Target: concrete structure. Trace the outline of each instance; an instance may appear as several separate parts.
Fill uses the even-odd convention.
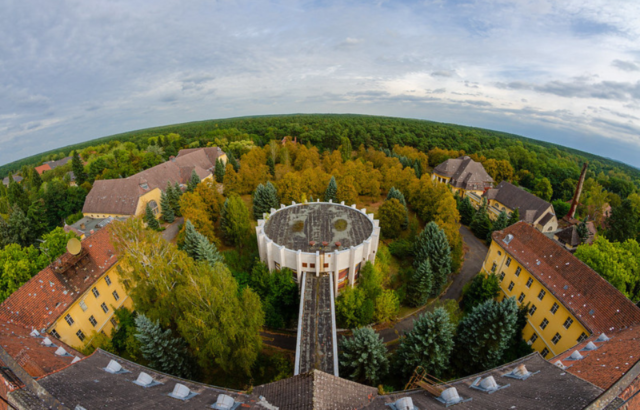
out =
[[[270,214],[259,220],[256,229],[260,255],[260,259],[268,265],[270,270],[288,267],[294,272],[295,279],[300,284],[303,272],[312,273],[317,275],[333,273],[335,295],[343,287],[349,284],[353,285],[357,282],[360,270],[366,261],[374,262],[380,235],[379,221],[374,219],[374,214],[367,214],[365,210],[358,210],[355,205],[349,206],[342,204],[322,202],[297,204],[286,206],[282,204],[279,210],[272,209]]]
[[[528,322],[523,331],[523,338],[544,357],[553,357],[586,340],[589,336],[617,331],[635,323],[640,323],[640,309],[631,301],[594,271],[553,240],[524,222],[519,222],[504,230],[493,233],[491,245],[482,268],[488,272],[494,272],[500,277],[501,297],[515,297],[519,304],[530,304]]]

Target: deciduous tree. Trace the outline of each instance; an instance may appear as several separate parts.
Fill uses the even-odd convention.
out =
[[[383,205],[380,207],[378,216],[382,233],[387,238],[395,238],[399,236],[402,230],[402,226],[404,225],[407,218],[407,212],[405,207],[397,198],[392,198],[384,201]]]
[[[221,214],[221,227],[224,240],[229,244],[239,247],[243,246],[250,236],[251,226],[248,209],[240,197],[236,195],[233,195],[225,201]]]

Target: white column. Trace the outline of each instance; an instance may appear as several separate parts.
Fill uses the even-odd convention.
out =
[[[298,284],[300,284],[301,277],[302,273],[302,264],[301,259],[302,257],[301,252],[302,254],[301,250],[298,250],[296,254],[296,267]]]
[[[357,249],[352,246],[350,246],[349,254],[349,276],[348,278],[350,286],[352,287],[354,286],[355,276],[355,249]]]
[[[315,263],[315,267],[316,277],[318,277],[320,272],[320,260],[319,251],[316,251]]]
[[[337,296],[338,292],[339,273],[338,268],[338,252],[336,249],[333,254],[334,259],[333,262],[333,270],[330,263],[330,265],[329,269],[331,270],[332,269],[334,273],[335,281],[335,293]]]

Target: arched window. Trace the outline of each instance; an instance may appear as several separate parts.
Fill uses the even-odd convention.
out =
[[[159,208],[157,203],[155,200],[151,200],[148,204],[150,207],[154,215],[157,215],[159,212]]]

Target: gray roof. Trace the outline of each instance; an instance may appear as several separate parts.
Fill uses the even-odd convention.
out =
[[[556,233],[557,241],[563,244],[567,244],[572,247],[576,247],[582,243],[582,241],[578,233],[577,225],[572,225]],[[589,244],[593,242],[593,239],[597,231],[594,226],[593,222],[589,221],[587,224],[587,228],[589,232],[589,236],[587,239],[586,243]]]
[[[477,162],[467,156],[463,156],[455,159],[449,159],[439,165],[434,169],[434,173],[450,178],[449,184],[455,187],[467,190],[483,190],[492,186],[494,181],[491,176],[487,173],[481,163]]]
[[[87,237],[91,235],[96,231],[103,228],[114,220],[124,221],[128,218],[124,217],[118,217],[96,218],[84,217],[71,225],[67,225],[64,227],[65,231],[70,230],[79,235],[83,235],[83,234]]]
[[[335,241],[340,242],[342,247],[357,246],[372,235],[373,229],[373,223],[363,212],[344,205],[324,203],[307,203],[285,208],[273,213],[265,224],[265,234],[277,244],[292,250],[301,250],[305,252],[315,252],[322,242],[328,242],[330,250],[335,250]],[[315,248],[309,245],[310,240],[316,242]],[[346,224],[344,227],[339,224]]]
[[[484,196],[488,199],[493,199],[510,208],[519,210],[520,220],[530,223],[534,222],[539,218],[551,207],[550,203],[506,181],[502,181],[498,186],[485,192]]]
[[[17,174],[12,176],[14,181],[18,183],[22,181],[23,179],[23,177]],[[3,180],[3,184],[8,187],[10,183],[9,177],[5,177]]]
[[[72,158],[71,156],[58,160],[45,162],[42,164],[48,164],[52,170],[53,169],[54,169],[61,166],[66,165],[70,160],[71,162]]]

